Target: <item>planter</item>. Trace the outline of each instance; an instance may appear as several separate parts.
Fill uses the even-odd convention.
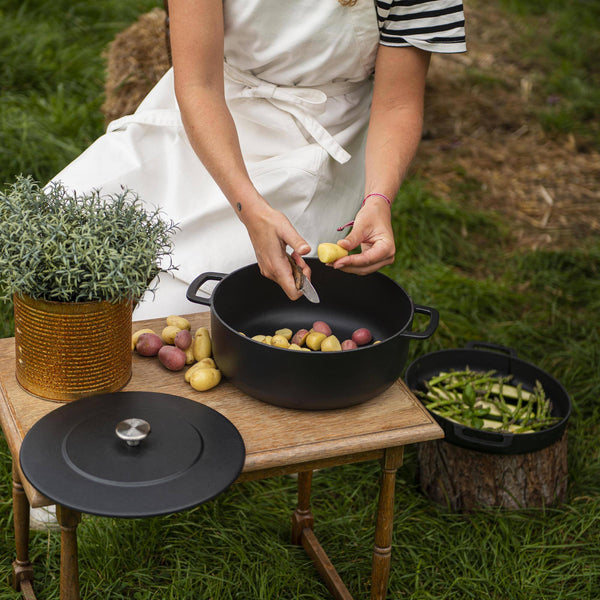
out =
[[[40,300],[16,294],[13,296],[14,304],[16,375],[18,383],[30,393],[49,400],[70,401],[86,396],[117,391],[125,386],[131,375],[131,324],[132,306],[131,301],[117,302],[59,302]]]

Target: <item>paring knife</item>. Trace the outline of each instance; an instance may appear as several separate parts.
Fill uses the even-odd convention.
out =
[[[319,303],[320,299],[314,287],[308,278],[304,274],[299,266],[289,254],[287,256],[291,266],[296,286],[297,289],[302,291],[304,295],[310,302]]]

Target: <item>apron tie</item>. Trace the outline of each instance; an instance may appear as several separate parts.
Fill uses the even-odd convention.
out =
[[[323,112],[328,97],[348,93],[362,86],[365,82],[335,82],[327,86],[316,88],[293,86],[279,86],[260,79],[248,72],[242,71],[224,62],[224,75],[233,82],[243,85],[244,89],[237,94],[235,98],[262,98],[270,102],[277,107],[293,116],[328,154],[338,162],[343,164],[352,157],[319,122],[312,114]]]

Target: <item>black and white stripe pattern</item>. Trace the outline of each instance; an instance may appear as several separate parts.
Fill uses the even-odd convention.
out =
[[[388,46],[415,46],[424,50],[443,53],[462,52],[466,50],[465,35],[465,24],[462,0],[394,0],[388,1],[376,0],[377,13],[380,31],[380,44]]]

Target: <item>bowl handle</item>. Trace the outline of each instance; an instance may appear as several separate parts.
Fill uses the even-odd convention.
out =
[[[433,308],[420,305],[414,305],[414,309],[415,313],[427,315],[431,318],[428,326],[424,332],[414,332],[410,331],[402,333],[402,336],[414,339],[428,339],[435,331],[439,323],[439,312]]]
[[[514,358],[517,358],[517,351],[511,348],[496,344],[487,342],[477,341],[468,341],[465,346],[466,349],[471,349],[479,347],[504,353]]]
[[[189,301],[207,306],[211,306],[212,300],[212,294],[203,296],[198,296],[197,293],[205,282],[210,281],[220,281],[226,277],[226,274],[214,272],[207,272],[200,275],[193,280],[189,286],[186,293],[186,297]]]
[[[504,449],[510,447],[513,441],[512,436],[508,436],[501,433],[482,431],[475,429],[466,429],[462,426],[454,424],[453,431],[454,436],[461,441],[471,443],[480,442],[481,444],[500,449]]]

